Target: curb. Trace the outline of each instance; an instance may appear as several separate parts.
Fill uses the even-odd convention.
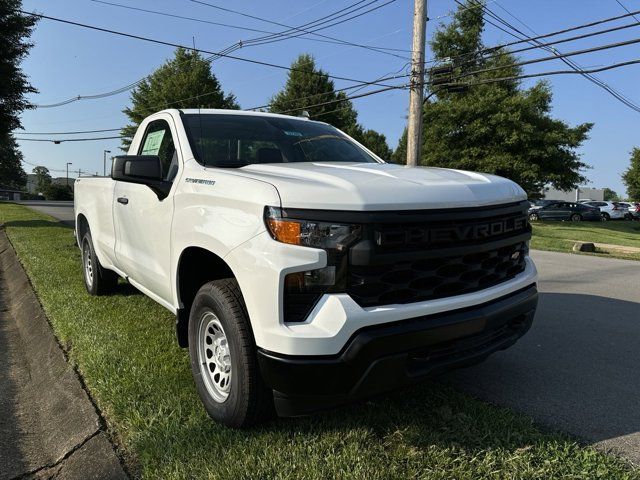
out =
[[[37,297],[5,231],[0,229],[0,302],[3,306],[0,321],[0,333],[4,351],[0,351],[0,359],[8,363],[0,378],[7,385],[3,408],[9,411],[0,411],[0,438],[0,447],[8,446],[0,457],[0,479],[45,478],[82,479],[96,478],[105,479],[121,479],[128,478],[104,429],[104,423],[74,368],[68,363],[64,352],[57,340]]]

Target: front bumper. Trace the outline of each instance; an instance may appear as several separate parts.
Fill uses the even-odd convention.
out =
[[[318,356],[290,356],[259,349],[258,358],[264,380],[274,391],[274,398],[277,411],[281,416],[305,415],[317,410],[329,408],[414,383],[429,376],[454,368],[473,364],[481,361],[493,352],[507,348],[516,342],[530,328],[536,309],[538,295],[536,285],[532,285],[493,301],[465,308],[364,328],[356,331],[338,354]]]

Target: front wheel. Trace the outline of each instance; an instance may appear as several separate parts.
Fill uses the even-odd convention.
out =
[[[113,271],[103,268],[98,259],[93,244],[91,235],[88,231],[83,238],[82,243],[82,258],[83,274],[85,286],[89,294],[98,296],[102,295],[106,295],[113,292],[116,287],[118,279],[118,275]]]
[[[530,213],[529,216],[529,220],[532,221],[536,221],[540,218],[539,217],[537,213]]]
[[[264,384],[259,370],[255,346],[244,301],[236,279],[224,279],[206,283],[197,293],[190,312],[188,331],[192,374],[201,400],[209,415],[214,419],[229,426],[239,428],[248,427],[268,417],[272,409],[272,400],[271,393]]]
[[[582,220],[582,218],[580,214],[573,214],[571,217],[571,221],[576,222],[578,222]]]
[[[610,219],[610,215],[607,213],[602,213],[601,216],[602,221],[609,221]]]

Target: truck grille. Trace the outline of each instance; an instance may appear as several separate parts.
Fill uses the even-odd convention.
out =
[[[525,267],[526,243],[520,242],[512,245],[479,253],[471,253],[460,256],[450,256],[371,266],[351,266],[348,293],[360,306],[370,306],[400,303],[408,303],[440,298],[477,291],[495,285],[512,278],[523,271]]]
[[[525,258],[528,252],[527,242],[532,234],[527,220],[525,203],[504,206],[431,212],[424,212],[424,218],[418,212],[407,212],[411,220],[398,222],[403,212],[390,214],[389,220],[381,217],[379,222],[365,226],[363,243],[352,248],[350,258],[346,292],[362,307],[418,302],[474,292],[499,284],[513,278],[525,270]]]

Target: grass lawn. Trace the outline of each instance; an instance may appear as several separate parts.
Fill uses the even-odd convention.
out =
[[[537,221],[533,223],[533,235],[531,243],[531,247],[535,249],[565,252],[571,252],[575,241],[592,242],[640,248],[640,222],[622,221],[596,222],[583,222]],[[640,260],[640,253],[623,253],[610,248],[599,249],[596,254],[612,257]]]
[[[47,217],[17,205],[1,204],[0,217],[57,334],[106,419],[108,429],[133,475],[146,478],[186,478],[255,479],[284,478],[440,479],[444,478],[467,479],[489,478],[530,479],[566,478],[640,479],[640,472],[615,458],[584,447],[563,435],[541,431],[526,417],[480,402],[434,382],[359,405],[303,419],[277,419],[250,431],[232,431],[209,420],[200,404],[190,377],[187,353],[176,346],[173,315],[123,283],[118,293],[109,297],[90,297],[84,290],[78,252],[71,231]]]

